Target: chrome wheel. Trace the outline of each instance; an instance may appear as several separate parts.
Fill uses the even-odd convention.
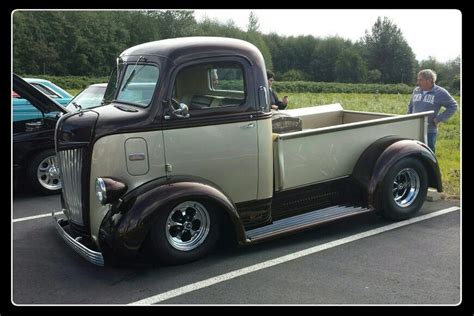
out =
[[[171,211],[166,221],[166,237],[170,245],[177,250],[186,251],[190,251],[195,249],[205,241],[209,233],[210,227],[210,219],[208,211],[204,205],[198,202],[192,201],[187,201],[180,204]]]
[[[52,156],[48,156],[39,163],[37,170],[37,179],[39,184],[45,188],[49,190],[57,190],[61,189],[61,185],[59,171],[58,167],[56,163],[56,155]]]
[[[400,171],[395,177],[393,184],[392,192],[395,203],[400,207],[406,207],[410,206],[414,202],[420,191],[420,179],[418,173],[414,169],[410,168],[405,168]]]

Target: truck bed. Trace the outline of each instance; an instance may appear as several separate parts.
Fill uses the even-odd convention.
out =
[[[281,191],[335,179],[350,176],[359,157],[367,147],[378,139],[389,136],[397,136],[426,142],[426,116],[432,112],[426,112],[407,115],[399,115],[353,111],[345,111],[340,104],[332,104],[323,106],[281,111],[283,113],[295,117],[299,117],[302,121],[303,131],[280,134],[273,133],[273,148],[275,172],[275,191]]]

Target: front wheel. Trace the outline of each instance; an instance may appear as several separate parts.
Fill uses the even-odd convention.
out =
[[[160,213],[157,220],[151,229],[147,242],[154,260],[155,261],[166,264],[180,264],[193,261],[202,257],[211,251],[215,246],[220,234],[220,217],[217,210],[208,203],[203,203],[196,201],[190,200],[175,205]]]
[[[403,220],[411,217],[421,209],[427,194],[428,185],[427,180],[427,173],[422,163],[418,160],[411,157],[401,159],[390,168],[382,182],[381,186],[376,198],[377,203],[376,207],[384,217],[393,220]]]

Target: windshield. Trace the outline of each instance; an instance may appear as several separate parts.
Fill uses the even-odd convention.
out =
[[[129,103],[137,106],[146,107],[150,104],[156,86],[159,78],[159,71],[157,65],[147,64],[128,64],[120,86],[118,92],[116,99],[119,102]]]

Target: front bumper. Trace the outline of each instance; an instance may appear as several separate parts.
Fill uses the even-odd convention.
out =
[[[52,216],[57,230],[59,234],[69,246],[85,259],[93,264],[100,266],[104,266],[104,261],[102,253],[91,249],[81,243],[82,237],[78,237],[74,238],[63,228],[69,225],[69,221],[65,219],[57,217],[53,211]]]

